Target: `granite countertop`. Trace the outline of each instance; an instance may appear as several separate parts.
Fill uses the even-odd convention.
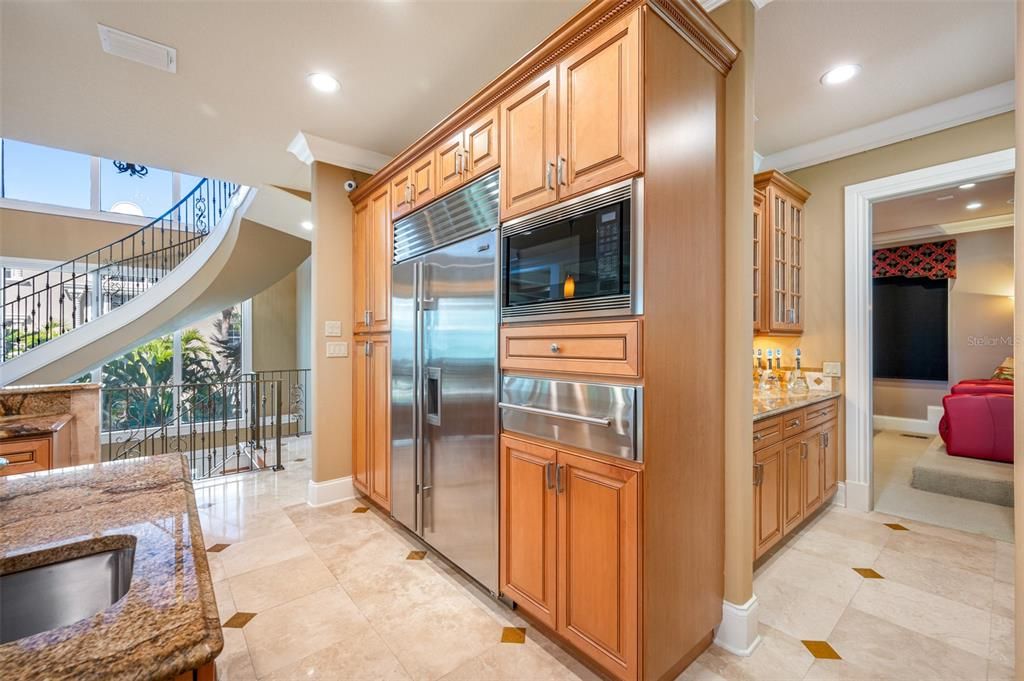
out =
[[[792,394],[785,392],[775,395],[766,396],[755,392],[753,399],[753,418],[755,422],[790,410],[804,407],[839,397],[841,393],[834,391],[812,391],[802,394]]]
[[[59,430],[74,417],[70,414],[55,414],[51,415],[8,416],[0,417],[0,440],[42,435],[48,435]]]
[[[177,453],[0,478],[0,575],[115,548],[135,546],[132,584],[124,597],[106,610],[79,622],[0,645],[0,679],[165,679],[201,666],[214,659],[223,648],[223,638],[187,462]]]
[[[98,390],[101,386],[96,383],[68,383],[64,384],[30,385],[13,385],[4,387],[0,387],[0,395],[7,394],[33,394],[55,392],[62,392],[84,390]]]

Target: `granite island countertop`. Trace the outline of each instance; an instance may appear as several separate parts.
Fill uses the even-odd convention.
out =
[[[773,395],[763,395],[755,391],[753,398],[753,418],[754,422],[788,411],[808,406],[839,397],[842,393],[834,391],[812,391],[801,394],[793,394],[785,392]]]
[[[47,436],[57,431],[65,425],[74,417],[70,414],[52,414],[50,415],[8,416],[0,417],[0,441],[15,438],[35,436]]]
[[[223,648],[223,638],[187,463],[175,453],[125,461],[110,462],[0,478],[0,575],[112,549],[135,546],[133,575],[128,593],[114,605],[87,619],[0,645],[0,679],[165,679],[211,662]]]

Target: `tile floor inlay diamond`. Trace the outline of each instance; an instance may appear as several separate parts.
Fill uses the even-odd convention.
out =
[[[406,558],[408,560],[422,560],[426,557],[427,552],[423,550],[413,550],[415,551],[410,551]]]
[[[851,568],[856,572],[862,577],[866,579],[884,579],[883,576],[873,569],[869,568]]]
[[[209,553],[218,553],[224,550],[230,546],[230,544],[222,543],[218,543],[206,549]]]
[[[898,523],[885,523],[885,526],[895,531],[908,531],[908,528]]]
[[[237,612],[222,624],[227,628],[242,628],[247,624],[255,617],[257,613],[245,612]]]
[[[353,509],[352,513],[358,513],[356,514],[366,513],[370,510],[369,509],[368,507],[361,506]]]
[[[828,642],[824,641],[803,640],[802,643],[813,656],[817,659],[822,659],[841,660],[842,658]]]
[[[521,644],[525,643],[526,635],[526,627],[503,627],[501,641],[503,643],[510,643]]]

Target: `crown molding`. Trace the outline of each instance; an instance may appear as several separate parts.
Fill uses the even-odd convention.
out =
[[[879,247],[903,245],[961,234],[1010,227],[1014,226],[1014,213],[980,218],[948,223],[921,226],[898,230],[888,231],[872,235],[872,247]]]
[[[730,0],[700,0],[699,3],[705,11],[709,13],[721,6],[727,4]],[[761,9],[773,0],[750,0],[751,4],[757,9]]]
[[[372,174],[388,163],[392,157],[369,150],[330,140],[303,132],[298,132],[286,149],[302,162],[310,166],[314,162],[323,162],[342,167]]]
[[[764,156],[762,167],[787,171],[811,166],[982,119],[1014,109],[1015,81],[1006,82],[892,117],[882,121]]]

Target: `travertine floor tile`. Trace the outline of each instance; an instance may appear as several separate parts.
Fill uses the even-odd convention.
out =
[[[312,553],[312,550],[299,531],[292,527],[232,545],[220,553],[225,575],[229,578],[276,563],[303,555]]]
[[[215,661],[218,681],[255,681],[257,677],[253,668],[242,629],[223,629],[224,648]]]
[[[761,622],[786,634],[797,640],[826,640],[848,604],[850,598],[836,599],[801,586],[797,582],[778,578],[759,579],[756,591],[759,601],[759,613]],[[858,580],[864,581],[846,568],[849,573]]]
[[[226,579],[218,582],[213,583],[215,597],[217,604],[219,617],[222,623],[228,619],[237,609],[235,605],[229,583]]]
[[[871,565],[881,551],[883,545],[876,543],[869,543],[850,538],[826,529],[813,529],[791,540],[787,548],[793,548],[816,555],[848,568],[854,566]]]
[[[261,681],[294,681],[327,680],[406,681],[410,678],[398,660],[375,631],[369,627],[358,630],[341,642],[332,644],[266,676],[261,677]]]
[[[1014,637],[1015,625],[1012,619],[992,614],[990,625],[990,637],[987,655],[992,662],[1005,667],[1014,667]]]
[[[309,552],[298,557],[279,562],[234,576],[230,579],[231,591],[235,607],[239,610],[255,612],[259,613],[313,592],[337,584],[334,576],[313,552]]]
[[[697,662],[709,672],[718,676],[709,677],[697,676],[692,678],[706,678],[713,679],[719,677],[732,681],[758,681],[792,679],[801,679],[815,659],[799,640],[762,623],[759,631],[762,641],[750,657],[739,657],[713,645],[698,658]]]
[[[975,572],[961,569],[914,554],[884,548],[872,567],[887,579],[896,582],[982,609],[988,609],[992,603],[993,577]]]
[[[598,677],[583,668],[572,670],[564,666],[555,658],[540,648],[528,643],[523,645],[495,644],[479,655],[469,660],[443,677],[443,681],[522,681],[528,679],[532,681],[574,681],[584,679],[597,681]]]
[[[996,556],[995,561],[994,576],[997,580],[1008,583],[1013,584],[1015,580],[1014,562],[1015,560],[1015,545],[1009,543],[997,541],[995,547]]]
[[[844,604],[848,603],[861,584],[862,578],[850,569],[838,569],[836,563],[814,554],[809,554],[795,547],[784,552],[763,572],[755,580],[755,592],[759,592],[759,584],[765,580],[783,580],[802,588]]]
[[[959,542],[937,536],[914,531],[894,533],[885,548],[929,559],[959,569],[976,572],[991,577],[994,573],[996,547],[992,545],[985,547]]]

